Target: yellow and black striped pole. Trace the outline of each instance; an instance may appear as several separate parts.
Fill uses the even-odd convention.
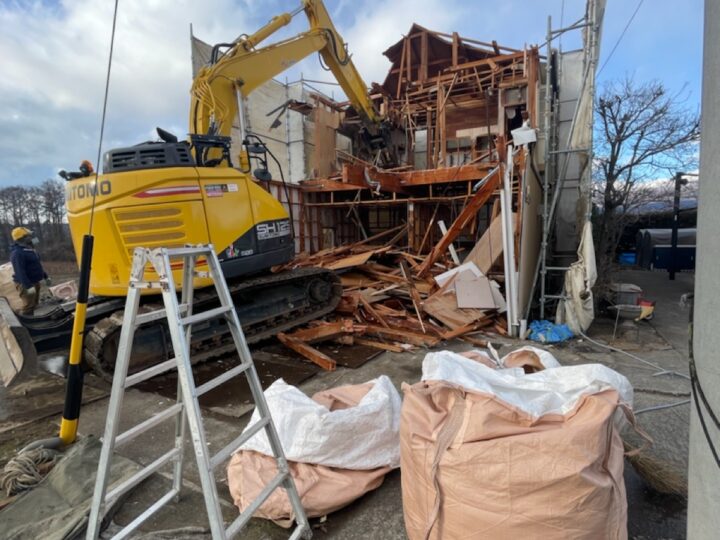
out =
[[[71,344],[68,364],[65,401],[59,436],[65,446],[71,444],[76,440],[82,398],[83,382],[83,373],[81,365],[89,288],[90,273],[94,239],[91,234],[86,234],[83,238],[80,266],[80,274],[77,299],[71,339]]]

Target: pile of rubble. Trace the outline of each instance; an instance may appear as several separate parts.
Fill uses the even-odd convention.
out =
[[[286,346],[325,369],[332,370],[336,364],[332,358],[313,347],[314,343],[333,340],[346,345],[362,345],[400,353],[421,346],[433,346],[444,340],[460,338],[480,347],[487,346],[485,331],[506,336],[505,302],[499,283],[487,277],[489,269],[502,257],[502,243],[495,239],[501,232],[498,227],[490,227],[461,265],[455,254],[435,255],[434,249],[428,256],[420,256],[396,245],[406,236],[405,224],[362,241],[312,254],[301,254],[292,263],[274,270],[310,266],[328,268],[336,271],[340,276],[343,288],[342,298],[334,313],[324,321],[316,321],[309,326],[277,337]]]

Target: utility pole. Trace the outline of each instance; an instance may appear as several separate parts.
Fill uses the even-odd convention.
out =
[[[720,172],[720,0],[705,0],[702,105],[701,161],[700,170],[697,251],[693,342],[695,371],[699,385],[693,383],[693,392],[690,425],[688,524],[687,538],[694,540],[716,539],[720,530],[720,466],[716,452],[720,452],[720,431],[715,419],[720,412],[720,364],[717,353],[720,348],[720,334],[717,321],[720,293],[720,273],[717,268],[720,257],[720,211],[720,184],[717,180]],[[698,389],[703,388],[704,401]]]
[[[678,269],[678,254],[677,250],[679,218],[680,208],[681,190],[682,186],[687,184],[687,179],[684,178],[685,173],[676,171],[675,178],[673,213],[673,218],[672,229],[670,263],[668,266],[670,280],[675,280],[675,274]]]

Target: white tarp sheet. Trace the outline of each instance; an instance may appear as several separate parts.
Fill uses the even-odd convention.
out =
[[[280,378],[265,390],[264,394],[287,459],[293,461],[356,470],[365,470],[388,466],[395,468],[399,467],[399,430],[401,397],[387,376],[381,376],[371,382],[373,386],[356,407],[332,411],[308,397],[296,387],[289,385]],[[262,430],[239,449],[253,450],[266,455],[273,455],[265,432]],[[257,408],[253,414],[249,426],[260,420]]]
[[[564,291],[566,298],[559,302],[556,314],[556,323],[560,324],[565,323],[575,335],[587,331],[594,318],[594,302],[592,290],[597,278],[597,272],[591,223],[587,221],[584,226],[581,240],[578,250],[578,260],[572,264],[565,274]]]
[[[585,395],[597,393],[610,388],[617,390],[622,401],[632,407],[633,397],[633,390],[629,381],[621,374],[609,368],[599,364],[551,367],[535,373],[527,374],[520,368],[496,370],[450,351],[427,353],[423,362],[422,381],[445,381],[462,387],[466,390],[491,394],[504,401],[537,418],[543,415],[552,413],[565,414],[571,411],[580,398]],[[545,355],[541,356],[542,365],[552,365],[552,360],[546,356],[551,354],[544,350]]]

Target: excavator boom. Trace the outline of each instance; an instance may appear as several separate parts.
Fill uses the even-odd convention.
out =
[[[239,99],[309,55],[318,52],[347,96],[371,137],[380,137],[383,120],[376,110],[367,92],[367,86],[355,66],[342,38],[336,29],[322,1],[318,0],[303,0],[302,6],[293,12],[276,16],[266,25],[250,36],[242,36],[232,43],[216,45],[211,56],[210,64],[202,68],[195,79],[191,92],[190,123],[190,132],[194,134],[230,136],[233,120],[237,117]],[[258,48],[262,42],[290,22],[299,11],[305,11],[310,26],[308,30],[289,39]],[[220,53],[221,48],[227,49],[224,53]]]

